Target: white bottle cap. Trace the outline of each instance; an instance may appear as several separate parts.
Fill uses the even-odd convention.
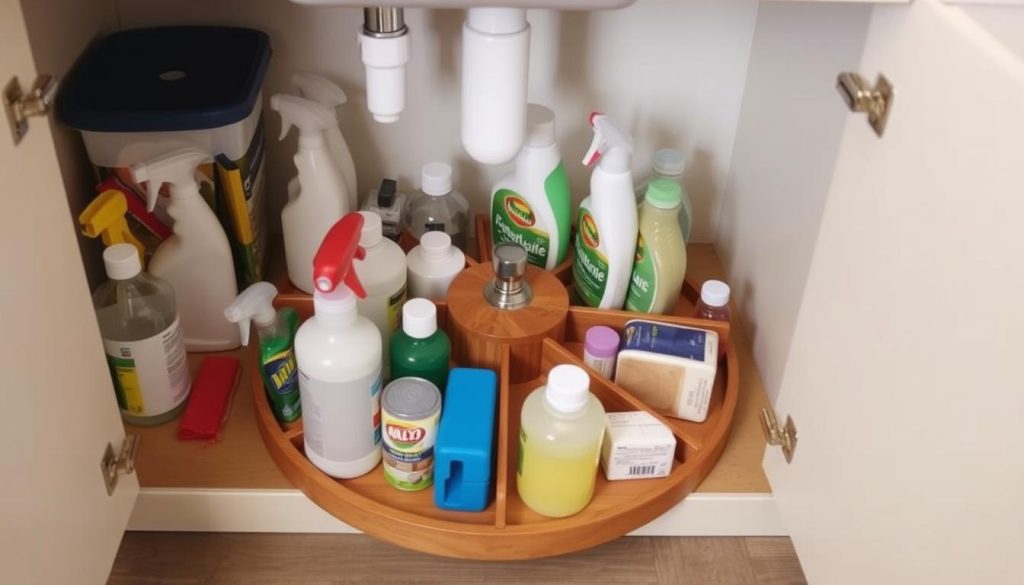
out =
[[[429,300],[421,298],[407,300],[402,309],[402,323],[403,331],[412,338],[422,339],[432,336],[437,330],[437,314],[435,304]]]
[[[439,196],[448,194],[452,189],[452,169],[448,164],[436,162],[426,164],[422,167],[421,176],[421,188],[424,193],[434,196]]]
[[[554,112],[550,109],[544,106],[536,104],[528,104],[527,119],[527,134],[525,142],[528,146],[537,147],[549,146],[555,142],[555,121]]]
[[[573,414],[581,412],[587,405],[589,397],[589,376],[583,369],[572,365],[559,365],[551,369],[548,374],[545,394],[546,402],[550,407],[558,412],[566,414]]]
[[[313,298],[315,315],[332,315],[354,313],[356,310],[356,295],[346,286],[336,286],[334,291],[327,293],[318,290],[314,290]]]
[[[138,275],[141,271],[141,263],[138,250],[133,245],[125,243],[117,243],[106,248],[103,253],[103,258],[106,272],[109,278],[116,280],[126,280]]]
[[[701,290],[701,301],[706,305],[713,307],[722,307],[728,304],[730,296],[730,288],[726,283],[716,280],[708,280],[703,283]]]
[[[653,169],[655,173],[665,176],[674,176],[683,174],[685,169],[685,158],[682,152],[674,149],[659,149],[654,153],[653,162]]]
[[[440,231],[430,231],[421,236],[419,244],[425,258],[436,259],[443,259],[450,255],[452,244],[451,238],[447,233]]]
[[[362,211],[358,212],[363,216],[364,221],[359,240],[359,247],[368,248],[377,245],[383,239],[383,229],[382,220],[378,214],[371,212]]]

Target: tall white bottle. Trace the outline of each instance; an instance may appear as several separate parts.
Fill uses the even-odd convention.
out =
[[[494,244],[509,242],[515,243],[526,249],[529,263],[551,271],[564,260],[568,250],[571,219],[571,192],[556,141],[554,113],[547,107],[529,103],[527,118],[527,135],[522,149],[516,158],[514,171],[497,182],[492,193],[491,204],[491,223]]]
[[[595,136],[583,162],[588,165],[598,162],[591,175],[590,194],[580,205],[574,250],[575,256],[573,266],[574,293],[587,305],[604,309],[621,309],[626,298],[635,254],[638,231],[637,214],[630,165],[634,141],[603,114],[593,113],[589,119]]]
[[[147,268],[153,276],[167,281],[174,287],[186,348],[190,351],[218,351],[236,348],[241,344],[237,327],[226,319],[223,312],[238,294],[229,242],[221,224],[201,194],[195,177],[197,165],[213,160],[210,154],[196,147],[185,147],[132,166],[133,179],[138,183],[147,182],[149,211],[154,209],[159,191],[164,183],[169,183],[170,202],[166,210],[174,221],[173,234],[158,247]]]
[[[284,94],[277,94],[271,97],[271,108],[280,113],[282,120],[282,140],[293,124],[299,129],[299,148],[293,159],[298,171],[299,189],[287,202],[282,211],[282,230],[284,238],[285,255],[289,278],[296,287],[310,294],[314,289],[312,270],[313,259],[327,231],[346,213],[352,209],[349,205],[350,199],[342,172],[326,147],[325,130],[336,125],[327,108],[311,100]]]
[[[347,103],[347,95],[338,85],[328,79],[318,75],[307,73],[298,73],[292,76],[292,82],[298,89],[301,96],[314,101],[326,107],[331,115],[334,122],[332,126],[326,129],[325,134],[328,150],[338,165],[345,180],[349,198],[349,210],[358,209],[358,188],[355,164],[349,148],[342,134],[337,116],[337,108]],[[297,177],[292,179],[297,189]]]
[[[303,323],[296,334],[295,349],[303,417],[305,455],[315,465],[329,475],[338,478],[358,477],[371,471],[381,460],[380,400],[382,367],[382,342],[380,333],[371,321],[357,313],[357,298],[366,296],[353,268],[354,259],[362,255],[362,248],[358,245],[363,219],[357,212],[346,215],[330,229],[315,257],[314,316]]]
[[[354,269],[366,292],[366,297],[356,300],[359,314],[369,319],[378,329],[382,337],[385,378],[388,378],[389,352],[389,342],[392,333],[399,329],[403,305],[406,299],[406,283],[407,271],[405,254],[398,244],[383,237],[383,226],[380,216],[371,212],[359,212],[364,221],[358,245],[365,250],[365,257],[354,260]]]

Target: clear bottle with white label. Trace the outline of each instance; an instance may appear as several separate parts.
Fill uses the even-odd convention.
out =
[[[122,417],[127,423],[148,426],[160,424],[176,417],[184,409],[191,385],[183,337],[176,308],[174,291],[169,283],[141,271],[141,263],[137,249],[130,244],[120,243],[106,248],[103,257],[109,279],[93,293],[93,302]]]
[[[433,162],[423,166],[421,173],[421,189],[408,203],[407,215],[409,231],[418,242],[426,232],[440,231],[449,235],[453,244],[461,250],[465,250],[468,234],[469,205],[465,197],[452,187],[452,169],[448,164]]]

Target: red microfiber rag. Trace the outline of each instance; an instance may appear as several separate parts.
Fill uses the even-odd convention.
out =
[[[204,358],[193,384],[188,404],[182,417],[178,435],[181,440],[200,439],[212,440],[217,438],[221,425],[226,419],[234,389],[238,381],[241,364],[237,358],[224,356],[210,356]]]

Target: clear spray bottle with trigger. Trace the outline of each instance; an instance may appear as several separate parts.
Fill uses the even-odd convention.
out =
[[[294,341],[298,326],[298,314],[294,308],[287,307],[275,312],[273,302],[278,292],[275,286],[267,282],[257,282],[247,288],[225,309],[224,314],[229,321],[238,324],[243,345],[248,345],[250,334],[250,323],[255,324],[259,341],[260,370],[268,400],[276,419],[283,423],[295,422],[301,414],[301,407],[294,349]]]
[[[281,216],[286,261],[289,278],[294,285],[305,292],[312,293],[314,289],[312,270],[313,259],[328,230],[347,212],[353,211],[342,171],[327,149],[324,132],[337,123],[326,107],[311,100],[285,94],[271,96],[270,106],[282,116],[282,140],[293,125],[299,129],[299,148],[293,159],[298,172],[299,189],[284,206]]]
[[[138,183],[148,182],[148,210],[153,211],[162,184],[169,184],[170,202],[166,210],[174,221],[173,234],[158,247],[149,263],[149,272],[154,276],[168,281],[175,290],[186,347],[189,351],[219,351],[239,347],[238,329],[224,318],[223,311],[235,298],[237,291],[230,245],[224,229],[211,208],[201,194],[196,177],[199,164],[212,161],[211,154],[195,147],[185,147],[132,166],[133,179]]]
[[[573,275],[575,296],[587,305],[604,309],[621,309],[626,299],[637,244],[638,222],[630,165],[634,146],[631,137],[615,125],[606,115],[595,112],[589,117],[595,136],[582,163],[588,166],[595,165],[590,179],[590,194],[580,204],[574,252]]]

